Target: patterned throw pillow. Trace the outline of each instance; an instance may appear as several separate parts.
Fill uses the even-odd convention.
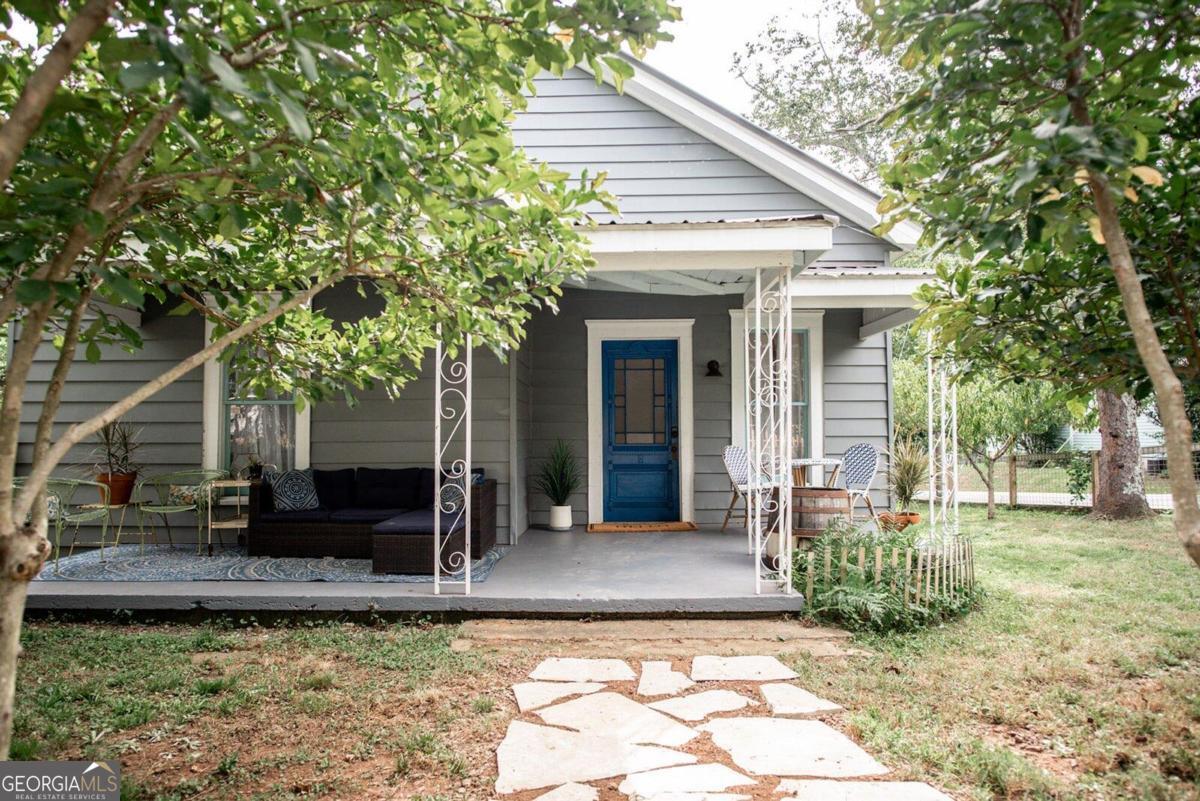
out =
[[[59,496],[51,493],[46,495],[47,515],[48,522],[57,520],[61,512],[61,505]]]
[[[198,505],[200,500],[200,485],[172,485],[169,487],[168,500],[168,505],[175,506],[189,506]]]
[[[264,479],[271,487],[275,507],[277,511],[304,511],[318,508],[319,504],[311,469],[278,472],[274,471],[264,472]]]

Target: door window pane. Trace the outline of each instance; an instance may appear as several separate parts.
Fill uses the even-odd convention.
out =
[[[613,370],[614,404],[614,444],[664,444],[666,440],[665,396],[666,384],[666,359],[655,358],[614,360]]]

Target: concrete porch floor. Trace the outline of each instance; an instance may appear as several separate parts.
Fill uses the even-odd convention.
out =
[[[38,610],[88,610],[288,612],[455,612],[489,614],[776,614],[800,609],[802,596],[785,594],[765,583],[761,595],[754,592],[752,558],[746,553],[745,531],[731,526],[724,534],[714,527],[694,532],[589,534],[580,527],[564,533],[530,529],[496,566],[487,581],[473,585],[471,596],[464,596],[460,587],[449,587],[434,596],[432,584],[384,584],[332,582],[200,581],[192,582],[34,582],[29,589],[28,608]]]

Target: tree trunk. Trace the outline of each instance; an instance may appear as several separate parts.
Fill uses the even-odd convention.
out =
[[[1146,303],[1145,298],[1106,178],[1101,173],[1089,172],[1089,181],[1111,267],[1121,294],[1126,318],[1142,361],[1155,389],[1166,441],[1176,533],[1190,558],[1200,567],[1200,502],[1197,497],[1197,481],[1193,474],[1192,455],[1192,427],[1187,415],[1182,384],[1165,353]]]
[[[11,741],[17,665],[20,649],[20,629],[29,582],[40,570],[50,551],[50,544],[45,535],[45,524],[43,520],[38,530],[31,526],[23,526],[14,530],[0,531],[0,647],[0,760],[8,760]]]
[[[995,493],[995,466],[996,460],[988,458],[987,463],[987,476],[986,480],[987,488],[987,519],[991,520],[996,518]]]
[[[1093,514],[1107,519],[1136,519],[1149,516],[1151,511],[1146,499],[1137,426],[1138,409],[1134,399],[1127,394],[1119,395],[1101,388],[1096,393],[1100,422],[1101,448]]]

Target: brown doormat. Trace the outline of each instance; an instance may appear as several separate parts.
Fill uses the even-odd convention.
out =
[[[590,533],[638,533],[661,532],[681,532],[698,530],[698,526],[693,522],[623,522],[589,523],[586,530]]]

